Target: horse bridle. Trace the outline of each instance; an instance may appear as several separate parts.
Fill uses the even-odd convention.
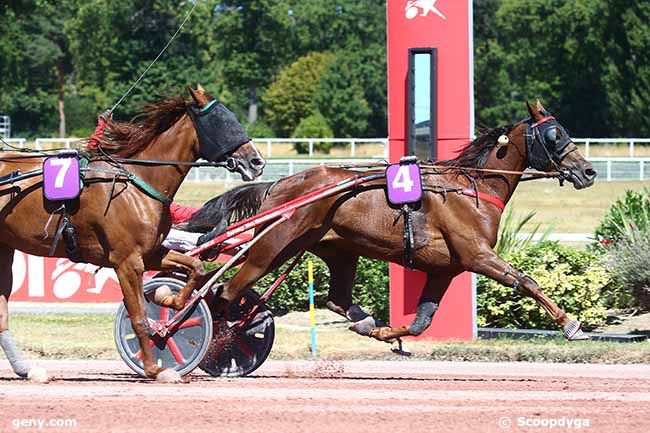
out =
[[[560,164],[567,155],[577,150],[565,128],[551,115],[545,111],[543,118],[536,122],[531,119],[527,121],[526,139],[527,153],[527,166],[541,171],[545,170],[549,162],[552,164],[556,171],[566,179],[570,177],[570,170],[561,168]],[[560,132],[560,137],[558,137],[558,129]]]

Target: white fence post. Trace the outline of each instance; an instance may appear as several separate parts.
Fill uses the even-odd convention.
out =
[[[612,162],[613,161],[609,160],[607,162],[607,181],[611,181],[612,179]]]
[[[289,176],[293,175],[294,173],[294,165],[293,161],[290,161],[289,164]]]
[[[272,156],[272,142],[269,138],[267,141],[267,158],[273,157]]]
[[[640,181],[643,181],[645,176],[644,175],[645,161],[644,160],[640,160],[640,166],[639,173]]]
[[[590,142],[591,141],[587,140],[585,142],[585,158],[587,158],[588,159],[590,155]]]
[[[351,157],[355,157],[356,155],[356,142],[357,141],[353,140],[351,142]]]
[[[629,150],[630,156],[632,159],[634,156],[634,141],[630,141],[630,146]]]
[[[309,139],[308,141],[309,145],[309,156],[312,157],[314,153],[314,143],[313,139]]]

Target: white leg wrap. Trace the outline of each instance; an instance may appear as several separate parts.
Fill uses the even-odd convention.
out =
[[[14,372],[19,376],[25,378],[28,374],[31,368],[30,364],[24,359],[20,350],[16,346],[12,335],[9,330],[0,332],[0,344]]]

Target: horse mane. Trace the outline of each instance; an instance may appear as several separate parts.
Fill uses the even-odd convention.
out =
[[[497,128],[484,130],[479,136],[462,149],[458,151],[459,155],[452,159],[439,161],[435,162],[436,165],[446,166],[450,167],[454,166],[459,167],[482,168],[485,166],[489,153],[497,145],[497,141],[500,136],[509,133],[512,129],[514,125],[510,124]]]
[[[118,157],[130,158],[150,145],[156,138],[174,125],[192,103],[181,97],[166,97],[159,101],[145,104],[141,113],[137,115],[129,122],[115,121],[111,119],[106,122],[102,136],[95,137],[102,151]]]

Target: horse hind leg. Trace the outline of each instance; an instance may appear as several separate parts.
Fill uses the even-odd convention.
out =
[[[330,272],[330,286],[326,306],[329,310],[340,315],[351,323],[350,330],[362,336],[369,336],[374,329],[386,326],[384,322],[365,312],[360,306],[353,303],[352,293],[359,257],[341,250],[329,247],[324,242],[310,250],[325,262]]]
[[[42,382],[46,382],[48,378],[46,370],[40,367],[32,367],[30,363],[25,359],[22,353],[17,347],[9,328],[8,301],[11,293],[13,281],[12,268],[14,250],[6,247],[0,247],[0,345],[15,374],[22,378],[27,378],[34,381]]]
[[[370,336],[381,341],[392,341],[407,336],[420,336],[431,324],[440,302],[451,281],[451,277],[447,276],[437,276],[429,272],[426,283],[419,301],[414,320],[410,325],[397,327],[386,327],[378,328],[372,331]]]

